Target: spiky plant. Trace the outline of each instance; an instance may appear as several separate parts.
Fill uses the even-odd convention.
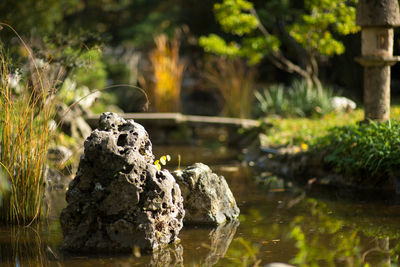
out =
[[[29,224],[41,217],[41,210],[45,188],[44,184],[45,166],[46,155],[52,131],[50,127],[50,122],[54,114],[54,88],[44,76],[45,71],[38,68],[33,60],[34,72],[31,76],[36,78],[25,84],[19,94],[14,93],[10,84],[9,62],[5,55],[1,52],[0,57],[1,66],[0,76],[0,163],[5,172],[10,185],[9,191],[4,194],[0,214],[0,222],[7,224]],[[31,51],[26,47],[32,59]]]

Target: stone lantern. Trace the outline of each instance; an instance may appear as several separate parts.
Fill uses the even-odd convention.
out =
[[[364,67],[364,95],[365,119],[370,119],[380,121],[387,121],[390,117],[390,67],[400,60],[399,56],[393,56],[393,27],[400,26],[400,18],[398,0],[359,0],[357,8],[356,21],[357,25],[362,26],[361,39],[361,57],[355,59]]]

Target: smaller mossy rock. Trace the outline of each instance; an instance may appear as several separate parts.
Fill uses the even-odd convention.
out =
[[[64,237],[62,248],[69,251],[78,252],[131,252],[134,247],[138,247],[143,251],[152,251],[175,241],[183,225],[184,209],[180,189],[173,176],[166,170],[160,171],[153,164],[152,146],[147,133],[143,127],[132,120],[127,121],[112,113],[103,113],[100,118],[99,129],[94,130],[84,143],[84,154],[81,158],[76,176],[71,182],[66,195],[67,207],[62,211],[60,219]]]
[[[216,174],[206,165],[201,163],[197,163],[181,171],[176,171],[172,173],[180,187],[184,201],[185,214],[184,221],[185,224],[206,224],[217,225],[234,220],[238,217],[240,211],[236,204],[235,199],[224,177]]]

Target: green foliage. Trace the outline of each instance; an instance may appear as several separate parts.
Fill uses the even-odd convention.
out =
[[[241,36],[250,33],[256,29],[258,24],[257,19],[253,15],[248,13],[253,7],[252,3],[245,0],[226,0],[221,3],[216,3],[214,6],[214,10],[216,17],[217,21],[221,24],[222,28],[225,32],[229,32]]]
[[[355,33],[359,30],[355,23],[355,18],[356,10],[355,6],[357,2],[356,0],[349,1],[337,0],[305,0],[305,8],[309,13],[302,15],[300,19],[293,24],[289,26],[289,32],[293,38],[305,48],[317,52],[322,55],[330,56],[342,54],[345,50],[344,44],[334,38],[333,33],[336,33],[344,35]]]
[[[248,59],[249,64],[253,65],[261,61],[265,56],[274,51],[278,51],[280,44],[279,38],[274,35],[268,36],[262,36],[250,37],[243,39],[239,55]]]
[[[398,170],[400,163],[400,121],[392,120],[384,123],[373,122],[357,125],[353,125],[342,127],[337,127],[330,130],[327,135],[318,139],[312,149],[319,150],[327,150],[326,161],[331,164],[339,171],[349,174],[381,175],[386,175]]]
[[[94,91],[94,89],[100,90],[105,88],[106,82],[106,78],[107,74],[105,70],[105,66],[101,59],[101,54],[98,48],[93,48],[78,55],[74,63],[74,67],[69,75],[64,81],[60,89],[57,93],[59,99],[65,103],[70,104],[77,102],[83,107],[87,108],[91,107],[95,99],[100,96],[100,91]],[[73,50],[72,48],[68,48],[67,51],[73,55],[78,52]]]
[[[247,57],[250,65],[258,63],[268,52],[275,51],[279,48],[279,40],[275,36],[265,37],[258,36],[256,37],[249,37],[243,40],[241,44],[233,41],[228,43],[222,38],[215,34],[211,34],[207,37],[203,36],[199,38],[199,43],[207,52],[211,52],[221,56],[227,56],[231,58],[238,56]]]
[[[0,5],[0,13],[1,21],[14,27],[18,33],[26,39],[40,40],[49,36],[56,45],[56,40],[60,35],[85,36],[96,34],[103,41],[107,40],[111,44],[129,43],[142,48],[152,44],[154,35],[165,33],[172,36],[176,27],[180,25],[179,21],[182,17],[180,0],[165,1],[149,0],[137,0],[133,1],[123,0],[119,1],[111,0],[65,0],[61,1],[55,0],[1,0]],[[15,35],[8,31],[2,31],[2,40],[6,43]]]
[[[319,54],[330,57],[344,52],[345,48],[342,42],[336,39],[335,33],[343,35],[357,32],[359,28],[355,25],[355,10],[356,0],[349,1],[339,0],[306,0],[303,7],[294,1],[283,1],[277,0],[269,1],[262,7],[257,5],[257,16],[252,2],[241,0],[221,0],[223,1],[214,5],[214,12],[217,20],[224,32],[243,37],[240,42],[226,42],[214,34],[199,39],[199,43],[206,51],[215,53],[219,55],[239,56],[248,58],[251,63],[256,63],[272,52],[278,51],[285,41],[290,46],[285,32],[289,33],[302,47],[314,56]],[[277,22],[286,26],[281,29],[277,26]]]
[[[2,0],[0,3],[0,12],[1,22],[7,23],[13,27],[22,35],[36,34],[41,36],[57,30],[56,25],[62,21],[65,15],[70,13],[79,6],[79,0],[66,0],[62,1],[56,0],[20,0],[16,1],[12,0]],[[14,35],[10,36],[14,38]]]
[[[288,103],[289,101],[287,97],[286,98],[285,87],[281,84],[274,84],[260,92],[258,91],[255,92],[255,96],[258,102],[258,107],[260,116],[265,116],[273,114],[282,115],[286,113],[288,109]]]
[[[239,49],[237,45],[234,42],[226,43],[226,41],[217,35],[215,34],[211,34],[207,37],[203,37],[205,36],[199,38],[199,44],[204,47],[207,52],[213,52],[217,54],[217,55],[221,55],[234,56],[238,54]]]
[[[79,67],[75,68],[72,73],[74,81],[76,82],[79,87],[83,85],[88,87],[91,89],[101,89],[106,86],[106,82],[107,74],[105,69],[105,65],[102,61],[102,55],[100,49],[96,47],[92,48],[92,49],[85,51],[78,57],[76,61]]]
[[[180,5],[176,3],[178,1],[168,1],[146,0],[139,0],[135,1],[130,1],[130,3],[126,9],[122,11],[124,19],[120,29],[116,29],[116,33],[119,35],[118,37],[123,39],[137,47],[142,47],[151,46],[154,42],[154,37],[161,34],[167,34],[169,38],[174,36],[175,30],[179,24],[178,22],[180,9]],[[130,16],[127,16],[126,12],[130,12]]]
[[[225,55],[230,57],[239,56],[248,58],[250,64],[256,64],[265,56],[272,51],[276,51],[279,49],[280,43],[279,39],[274,35],[266,36],[260,36],[254,33],[258,26],[258,21],[256,17],[249,12],[253,7],[253,3],[243,0],[225,0],[221,3],[216,3],[214,6],[214,10],[217,20],[225,32],[240,36],[246,35],[248,36],[240,41],[242,42],[232,41],[227,43],[223,38],[215,34],[211,34],[207,36],[203,36],[199,38],[199,43],[205,50],[205,51],[214,53],[218,55]]]
[[[287,88],[279,84],[271,86],[260,92],[256,92],[255,96],[258,101],[259,114],[262,116],[274,115],[278,115],[286,117],[301,117],[320,116],[328,113],[332,111],[331,100],[333,96],[333,90],[328,87],[325,87],[320,91],[308,86],[305,81],[298,81],[296,80]]]

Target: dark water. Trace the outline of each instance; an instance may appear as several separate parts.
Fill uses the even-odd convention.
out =
[[[256,183],[255,174],[231,160],[233,154],[218,150],[225,155],[218,158],[216,151],[209,154],[206,150],[196,155],[206,154],[204,159],[213,159],[217,162],[224,162],[221,158],[225,157],[226,164],[212,165],[214,171],[225,176],[235,196],[241,210],[240,223],[232,223],[217,228],[193,227],[184,227],[180,235],[181,242],[155,253],[151,256],[144,256],[134,252],[129,255],[89,255],[81,256],[63,254],[57,249],[62,240],[62,233],[57,219],[60,209],[64,205],[62,192],[54,197],[61,197],[51,212],[48,221],[36,226],[8,228],[0,228],[0,266],[7,266],[223,266],[262,266],[271,262],[291,263],[297,266],[398,266],[400,250],[400,207],[380,201],[347,201],[330,196],[311,198],[299,189],[285,189],[284,183],[272,175],[266,184],[261,185]],[[181,148],[182,156],[188,161],[190,155],[195,162],[194,151]]]

